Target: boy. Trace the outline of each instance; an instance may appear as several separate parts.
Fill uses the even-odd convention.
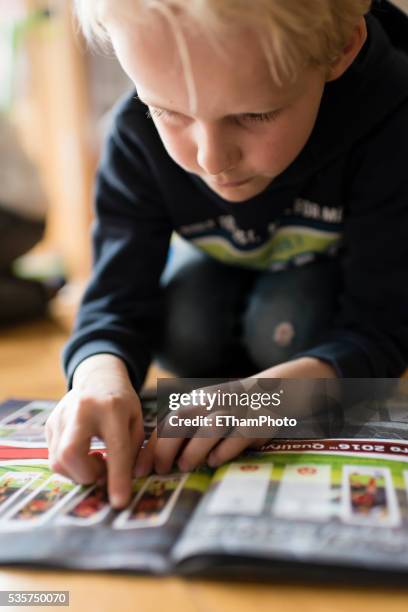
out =
[[[233,457],[254,441],[240,438],[190,440],[179,454],[183,440],[152,438],[145,450],[139,452],[144,435],[138,395],[153,350],[180,376],[335,377],[396,377],[405,369],[408,351],[406,260],[408,125],[408,59],[394,48],[375,16],[368,15],[370,0],[207,0],[149,0],[77,0],[78,14],[86,32],[110,41],[121,64],[138,90],[118,107],[97,181],[94,274],[85,295],[74,333],[63,354],[70,389],[47,423],[51,467],[84,484],[105,477],[105,462],[88,454],[90,436],[97,434],[106,441],[108,488],[112,504],[119,508],[128,502],[132,469],[136,461],[136,475],[169,472],[176,457],[180,469],[189,470],[206,461],[213,467]],[[190,244],[188,257],[162,275],[172,230]]]

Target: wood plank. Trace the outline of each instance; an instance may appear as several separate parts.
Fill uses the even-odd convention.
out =
[[[183,581],[177,578],[163,578],[137,577],[133,575],[109,575],[100,573],[66,572],[54,572],[18,569],[5,569],[0,571],[0,590],[70,590],[70,612],[90,612],[94,610],[101,612],[111,612],[115,611],[126,612],[156,612],[165,608],[166,612],[202,612],[203,608],[193,602]],[[67,609],[50,606],[46,610],[62,610]]]
[[[35,398],[58,398],[64,393],[65,383],[60,366],[60,353],[67,336],[67,331],[56,322],[52,320],[35,323],[31,323],[1,330],[0,347],[0,393],[1,399],[8,397]]]

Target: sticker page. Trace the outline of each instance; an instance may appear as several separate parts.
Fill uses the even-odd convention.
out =
[[[225,555],[233,566],[234,556],[251,558],[258,556],[266,560],[295,558],[297,562],[370,567],[408,570],[408,443],[403,441],[329,439],[320,441],[312,440],[280,441],[270,445],[270,451],[250,452],[216,471],[209,489],[195,511],[173,553],[176,562],[185,562],[192,556]],[[248,470],[244,478],[253,479],[251,483],[243,480],[240,488],[237,472],[242,464],[262,465],[262,470]],[[258,480],[260,474],[265,476],[264,480]]]

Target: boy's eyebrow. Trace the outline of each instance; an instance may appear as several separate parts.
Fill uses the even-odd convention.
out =
[[[176,113],[184,114],[179,111],[175,111],[167,108],[161,104],[155,103],[152,101],[145,101],[141,99],[137,94],[135,97],[135,99],[139,100],[141,103],[147,106],[151,106],[159,109],[166,110],[173,112],[178,112]],[[250,114],[265,114],[269,113],[274,112],[281,109],[283,105],[272,108],[268,106],[268,110],[258,111],[250,111],[252,112],[247,111],[246,113],[243,111],[239,113],[235,113],[235,115]],[[234,114],[230,114],[229,116],[234,116]]]

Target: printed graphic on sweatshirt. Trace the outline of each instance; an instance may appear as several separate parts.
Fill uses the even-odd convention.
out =
[[[301,266],[321,256],[336,256],[341,244],[342,231],[342,208],[324,206],[302,199],[296,199],[292,208],[287,209],[282,217],[263,228],[241,228],[233,215],[223,215],[215,219],[209,219],[192,225],[179,228],[180,234],[209,255],[225,263],[263,270],[282,270],[292,265]]]

